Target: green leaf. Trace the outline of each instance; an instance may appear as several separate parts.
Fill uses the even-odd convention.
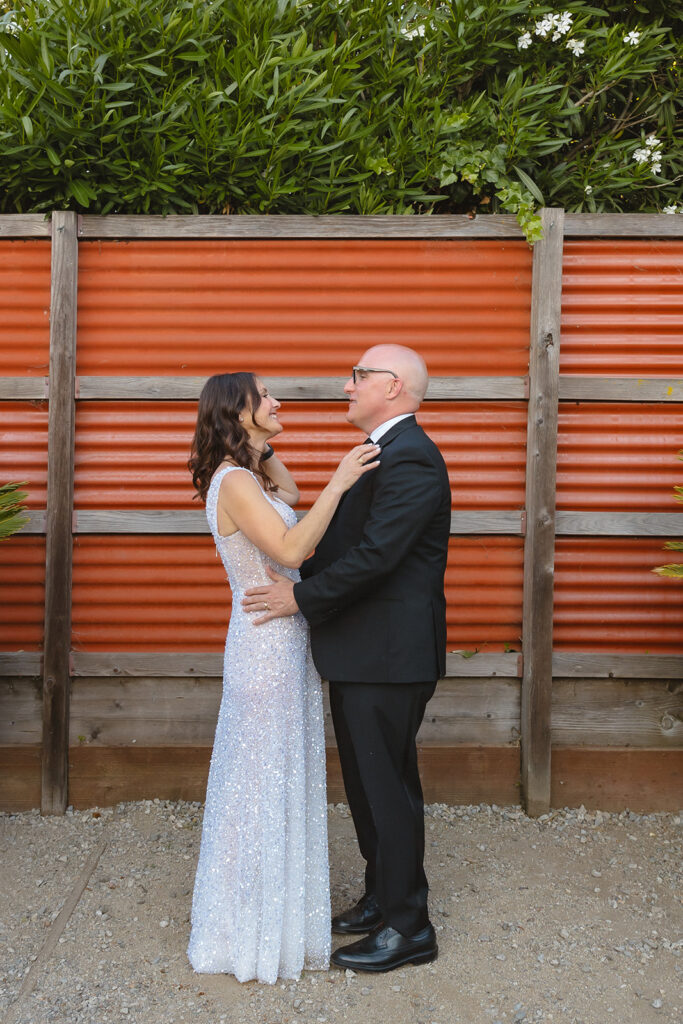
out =
[[[86,208],[89,206],[91,197],[87,186],[84,181],[74,180],[68,183],[68,194],[72,196],[76,200],[78,204]]]
[[[522,169],[515,165],[514,164],[514,169],[522,183],[538,202],[542,206],[546,205],[541,191],[531,178]]]

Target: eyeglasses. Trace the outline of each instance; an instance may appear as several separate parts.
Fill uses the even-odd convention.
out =
[[[389,369],[368,367],[360,365],[356,365],[352,367],[352,377],[354,385],[357,384],[357,377],[359,376],[361,380],[365,379],[364,375],[371,373],[390,373],[394,379],[398,380],[399,378],[395,372]]]

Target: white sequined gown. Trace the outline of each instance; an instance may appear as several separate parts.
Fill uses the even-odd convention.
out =
[[[201,973],[231,973],[241,982],[254,979],[269,983],[298,977],[303,969],[327,970],[330,951],[330,911],[324,742],[321,684],[311,658],[307,625],[302,615],[276,619],[258,627],[240,605],[246,588],[271,582],[265,571],[266,564],[295,580],[299,573],[276,564],[240,532],[222,538],[217,532],[217,494],[224,474],[242,469],[228,466],[215,474],[207,496],[207,518],[232,588],[232,611],[225,649],[223,690],[209,774],[201,843],[192,907],[192,924],[188,955],[194,970]],[[266,496],[289,527],[297,521],[294,511],[279,499]]]

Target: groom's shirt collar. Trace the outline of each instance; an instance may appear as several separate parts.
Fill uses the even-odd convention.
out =
[[[373,443],[377,443],[380,439],[386,433],[396,424],[401,421],[414,415],[413,413],[408,413],[399,415],[388,420],[381,424],[373,430],[369,436]]]

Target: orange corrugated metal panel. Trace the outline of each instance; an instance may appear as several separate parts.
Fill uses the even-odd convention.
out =
[[[492,652],[509,649],[521,650],[523,565],[523,539],[490,536],[450,538],[446,582],[448,650],[460,649]]]
[[[663,541],[658,539],[586,538],[557,538],[555,562],[554,646],[556,650],[629,652],[634,653],[680,653],[683,648],[683,605],[680,581],[660,578],[650,571],[655,566],[676,560],[676,553],[662,550]]]
[[[196,651],[221,650],[224,644],[230,608],[229,591],[222,563],[217,558],[211,537],[123,536],[80,536],[74,542],[72,627],[72,645],[75,650],[100,651],[114,650],[147,651],[159,650]]]
[[[192,508],[192,486],[186,466],[196,415],[196,403],[80,403],[77,413],[75,479],[75,508]],[[515,508],[523,506],[526,414],[524,403],[486,403],[428,403],[419,413],[419,421],[439,445],[449,466],[455,508]],[[280,414],[284,429],[274,444],[294,475],[302,493],[302,506],[307,508],[327,482],[342,455],[363,437],[345,419],[346,403],[285,403]]]
[[[0,651],[39,651],[42,646],[44,618],[45,543],[43,537],[14,535],[11,540],[0,544]]]
[[[677,458],[677,451],[683,447],[683,404],[590,403],[560,403],[558,448],[557,503],[559,509],[670,512],[680,511],[673,498],[673,487],[683,479],[683,468]]]
[[[333,241],[183,241],[81,242],[79,246],[78,370],[79,374],[144,375],[198,375],[249,368],[265,374],[291,376],[345,375],[367,346],[383,342],[401,342],[421,350],[433,375],[522,375],[527,372],[530,305],[531,253],[525,242]]]
[[[49,324],[51,245],[47,240],[8,241],[2,240],[0,244],[0,376],[45,376],[49,369]]]
[[[0,483],[26,481],[27,506],[32,509],[46,508],[48,407],[46,402],[1,402],[0,407]]]
[[[204,537],[114,537],[82,536],[75,540],[73,580],[73,645],[75,650],[188,651],[215,651],[223,649],[230,608],[230,594],[221,562],[217,560],[212,539]],[[521,629],[523,543],[520,539],[496,538],[455,538],[451,540],[447,576],[449,649],[498,650],[518,646]]]
[[[563,261],[562,334],[560,360],[561,372],[602,375],[681,376],[683,369],[683,241],[565,241]]]

